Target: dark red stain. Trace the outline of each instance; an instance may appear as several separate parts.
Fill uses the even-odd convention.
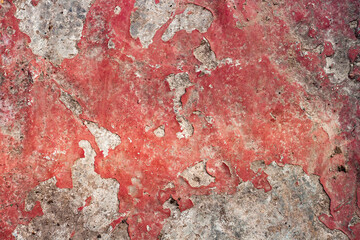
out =
[[[39,2],[39,0],[31,0],[31,2],[33,6],[37,6]]]
[[[323,70],[326,56],[334,55],[334,49],[324,36],[328,29],[351,39],[357,38],[344,19],[350,9],[360,9],[358,1],[287,1],[282,5],[263,6],[259,1],[239,1],[232,5],[231,1],[192,1],[209,9],[215,16],[214,22],[206,33],[180,31],[168,42],[162,42],[161,37],[170,21],[158,31],[148,49],[143,49],[139,41],[131,38],[129,30],[134,1],[98,0],[93,4],[87,17],[79,47],[79,53],[75,58],[64,60],[60,67],[32,54],[27,45],[31,40],[17,28],[19,21],[14,17],[15,7],[11,4],[10,9],[1,16],[1,29],[12,27],[16,34],[8,35],[4,30],[0,34],[0,38],[8,43],[0,45],[1,74],[7,73],[1,87],[1,101],[6,100],[10,106],[1,106],[1,121],[11,128],[19,121],[23,135],[20,141],[0,132],[1,143],[0,160],[0,217],[0,238],[9,239],[17,224],[25,224],[43,211],[38,203],[32,212],[24,211],[24,200],[28,192],[40,182],[56,176],[58,187],[71,188],[71,167],[78,158],[83,157],[83,152],[78,146],[79,140],[88,139],[96,152],[95,170],[104,178],[115,178],[120,184],[119,194],[120,212],[126,214],[125,218],[114,221],[114,225],[125,219],[129,225],[129,233],[132,239],[155,239],[161,230],[163,221],[171,213],[161,205],[171,197],[176,200],[181,211],[192,207],[191,195],[209,194],[214,187],[218,193],[234,193],[240,180],[252,182],[256,187],[271,190],[266,174],[260,170],[255,174],[250,168],[251,161],[262,160],[267,164],[275,160],[279,165],[290,164],[301,165],[306,172],[319,175],[325,190],[331,199],[331,216],[321,216],[320,220],[331,229],[340,229],[352,239],[360,239],[360,224],[347,228],[353,214],[359,211],[359,177],[360,147],[356,122],[360,115],[359,103],[335,90]],[[123,142],[105,158],[84,125],[58,100],[62,89],[77,99],[83,108],[81,118],[93,121],[119,135]],[[188,139],[177,140],[176,134],[180,129],[173,111],[173,95],[165,79],[168,74],[182,72],[176,67],[181,63],[194,84],[182,98],[184,106],[181,113],[194,125],[195,133]],[[213,147],[215,155],[207,161],[207,171],[217,179],[207,187],[193,188],[177,174],[201,160],[201,152],[204,147]],[[229,64],[221,65],[209,75],[196,74],[194,66],[200,64],[191,53],[200,45],[203,37],[208,40],[218,59],[231,58],[239,61],[241,67]],[[315,106],[335,111],[339,118],[341,132],[331,139],[326,131],[306,115],[300,104],[305,98]],[[303,47],[290,33],[299,24],[316,27],[317,32],[309,31],[310,36],[324,45],[324,53],[304,52]],[[299,71],[305,78],[314,73],[319,92],[313,94],[307,93],[303,87],[292,79],[291,64],[299,64]],[[135,176],[141,182],[135,195],[130,195],[128,187]],[[162,123],[166,126],[165,138],[158,138],[151,132]],[[349,155],[338,154],[330,158],[335,147],[340,144]],[[54,156],[58,161],[50,161],[43,157],[52,155],[57,148],[67,153]],[[321,122],[329,123],[332,118],[325,113],[319,112]],[[354,62],[359,51],[349,49],[349,60]],[[108,37],[115,43],[116,49],[107,49]],[[347,172],[337,172],[338,166],[347,164]],[[110,14],[117,5],[122,9],[119,15]],[[203,116],[213,116],[214,124],[208,124]],[[174,182],[175,188],[162,190],[168,182]],[[181,1],[177,13],[184,11],[186,1]],[[244,22],[247,27],[236,28],[236,21]],[[98,57],[88,56],[96,49],[100,49]],[[263,21],[262,13],[268,14],[270,22]],[[157,126],[145,133],[145,125]],[[201,111],[202,115],[194,115],[193,111]],[[148,233],[146,225],[152,227]],[[23,104],[32,100],[31,105]]]
[[[334,56],[335,51],[334,51],[332,43],[328,41],[325,41],[324,44],[324,49],[323,54],[324,54],[328,57],[332,56],[333,54]]]
[[[357,58],[360,58],[360,46],[355,46],[357,47],[353,47],[349,49],[348,54],[349,59],[351,63],[354,63]]]

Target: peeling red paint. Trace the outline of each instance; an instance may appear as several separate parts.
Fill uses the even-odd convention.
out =
[[[78,207],[78,211],[82,211],[85,207],[89,206],[91,202],[91,196],[89,197],[85,200],[85,202],[84,206],[83,206],[79,208]]]
[[[355,46],[357,47],[350,48],[348,52],[348,55],[351,63],[355,62],[356,58],[360,57],[360,46]]]
[[[358,1],[285,1],[280,5],[271,4],[266,8],[257,1],[210,1],[198,0],[193,2],[211,11],[216,18],[206,33],[178,31],[169,42],[162,42],[161,37],[171,20],[159,29],[148,49],[142,48],[141,43],[130,36],[130,17],[135,1],[98,0],[92,6],[87,16],[81,40],[78,45],[79,53],[74,59],[65,59],[59,67],[32,53],[27,46],[31,40],[18,29],[19,20],[14,17],[15,7],[11,1],[1,8],[1,29],[13,28],[16,32],[11,35],[4,31],[0,33],[1,73],[6,78],[0,86],[2,104],[0,119],[2,124],[12,130],[19,121],[22,136],[19,140],[1,131],[0,177],[0,238],[9,239],[17,224],[26,223],[42,213],[39,203],[30,213],[24,210],[25,195],[40,182],[56,176],[58,188],[72,188],[71,167],[76,159],[84,156],[77,143],[86,138],[97,152],[95,169],[103,178],[114,178],[120,183],[119,198],[121,212],[129,225],[129,234],[132,239],[155,239],[162,228],[162,222],[171,213],[161,205],[171,197],[176,200],[181,211],[192,207],[191,195],[205,195],[213,191],[232,194],[241,180],[252,182],[257,189],[272,190],[265,172],[254,173],[249,167],[253,161],[262,160],[267,164],[275,160],[279,165],[293,164],[302,166],[306,172],[319,175],[323,186],[331,201],[331,215],[318,218],[330,229],[339,229],[352,239],[360,239],[360,224],[347,228],[354,213],[359,211],[359,134],[357,124],[360,104],[336,89],[336,84],[331,84],[323,69],[325,58],[333,56],[336,50],[326,37],[326,31],[331,30],[353,40],[357,37],[342,17],[355,6],[360,7]],[[194,135],[188,139],[177,139],[176,134],[180,129],[173,110],[173,96],[165,79],[168,74],[186,72],[195,85],[186,89],[186,93],[182,98],[183,108],[181,113],[194,125]],[[233,62],[238,61],[238,65],[225,63],[212,71],[210,75],[194,72],[199,62],[193,55],[193,50],[200,45],[204,36],[209,42],[218,59],[231,58]],[[93,121],[121,137],[122,143],[105,158],[81,119]],[[206,187],[194,188],[177,175],[203,158],[207,158],[207,172],[217,180]],[[323,54],[306,50],[290,32],[299,23],[309,26],[309,36],[324,46]],[[316,74],[318,88],[315,94],[307,93],[304,86],[292,79],[291,64],[298,64],[300,75],[306,78]],[[74,96],[84,110],[78,119],[59,99],[62,90]],[[166,125],[166,136],[158,139],[151,131],[145,132],[145,126],[157,126]],[[321,109],[317,120],[307,116],[308,108],[300,106],[306,98],[316,109]],[[339,117],[338,125],[332,127],[342,130],[331,137],[323,126],[334,123],[334,115]],[[348,56],[351,63],[359,56],[357,47],[349,49]],[[217,152],[214,156],[203,156],[201,150],[210,146]],[[179,1],[176,14],[183,12],[187,1]],[[347,155],[341,154],[332,155],[336,146],[340,146]],[[359,80],[360,70],[355,66],[352,77]],[[121,15],[111,14],[116,5],[121,7]],[[116,49],[107,49],[110,37],[115,45]],[[131,194],[128,188],[136,184],[137,193]],[[214,122],[210,125],[204,116],[214,116]],[[139,178],[141,185],[132,183],[132,178]],[[337,171],[338,167],[345,165],[346,172]],[[163,189],[171,181],[175,187]],[[236,22],[241,22],[245,27],[239,28]],[[195,115],[194,111],[199,111],[204,115]],[[262,18],[269,16],[269,23]]]

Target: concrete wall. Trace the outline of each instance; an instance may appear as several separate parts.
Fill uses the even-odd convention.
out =
[[[0,0],[0,239],[248,239],[360,239],[360,182],[359,178],[360,148],[360,2],[355,0],[58,0]]]

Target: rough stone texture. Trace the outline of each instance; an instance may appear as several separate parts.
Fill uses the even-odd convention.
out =
[[[178,99],[185,93],[185,89],[188,87],[192,86],[192,84],[187,73],[181,73],[177,74],[170,74],[166,79],[167,83],[168,82],[170,89],[180,93],[176,93],[176,98],[177,101],[181,101],[181,99]]]
[[[131,18],[131,22],[130,33],[132,37],[136,39],[139,38],[141,43],[144,48],[146,48],[153,42],[153,38],[156,33],[161,27],[164,24],[168,21],[176,9],[176,5],[174,0],[169,0],[159,1],[157,4],[155,0],[137,0],[134,6],[137,10],[132,13]]]
[[[211,183],[215,181],[215,178],[208,174],[206,170],[206,162],[200,162],[196,164],[195,165],[188,168],[183,172],[182,172],[180,176],[182,176],[188,182],[191,187],[195,187],[207,186]]]
[[[85,141],[80,141],[79,146],[84,149],[85,154],[85,158],[80,159],[73,165],[72,169],[73,189],[61,189],[56,187],[56,179],[52,178],[41,183],[29,193],[25,201],[25,210],[30,211],[38,200],[42,206],[43,215],[36,218],[27,225],[19,225],[12,234],[15,238],[20,240],[25,239],[76,239],[109,238],[112,234],[116,234],[122,237],[127,230],[120,226],[113,233],[110,224],[119,217],[117,193],[119,188],[119,184],[116,180],[110,179],[102,179],[94,170],[94,159],[96,155],[89,142]]]
[[[216,68],[218,64],[215,53],[211,50],[211,47],[208,41],[204,38],[199,47],[196,48],[193,52],[194,55],[196,59],[200,61],[203,64],[199,67],[198,71],[203,71],[206,69],[214,69]]]
[[[114,149],[121,143],[121,139],[120,138],[117,134],[113,133],[106,129],[102,127],[99,127],[96,123],[89,121],[85,120],[84,122],[86,126],[94,137],[97,144],[99,148],[102,152],[105,158],[106,157],[107,157],[110,149]]]
[[[158,137],[164,137],[165,135],[165,127],[166,126],[162,125],[160,126],[156,129],[154,130],[154,134]]]
[[[209,0],[99,0],[95,1],[31,0],[3,0],[0,6],[0,239],[28,238],[47,239],[67,237],[74,239],[137,239],[180,238],[192,231],[190,239],[250,239],[341,239],[345,236],[351,240],[360,239],[360,139],[360,2],[356,0],[239,0],[235,1]]]
[[[162,41],[168,41],[173,38],[175,34],[179,31],[184,30],[188,33],[190,33],[195,30],[197,30],[202,33],[206,32],[211,25],[213,20],[213,16],[211,12],[205,8],[201,6],[193,4],[187,4],[184,12],[175,16],[174,20],[170,24],[162,36]]]
[[[81,113],[82,115],[82,108],[80,104],[69,94],[66,92],[61,92],[61,94],[59,100],[64,103],[66,107],[70,110],[71,110],[78,118]]]
[[[188,138],[192,136],[194,132],[194,129],[192,125],[181,113],[183,106],[181,99],[182,97],[186,92],[186,88],[190,87],[193,85],[190,80],[188,74],[189,73],[180,73],[176,74],[171,74],[165,78],[168,83],[170,88],[170,90],[174,91],[174,95],[175,95],[173,99],[174,107],[173,107],[176,117],[181,129],[181,132],[176,133],[176,134],[179,139],[184,138]]]
[[[177,114],[176,119],[180,126],[181,132],[177,132],[176,135],[178,139],[187,138],[191,137],[194,133],[194,128],[190,122],[183,116]]]
[[[78,52],[77,47],[77,42],[80,40],[86,15],[93,1],[91,0],[61,0],[51,1],[53,0],[40,1],[34,7],[34,2],[31,0],[16,0],[14,2],[17,8],[16,17],[21,20],[19,26],[20,30],[28,35],[31,40],[30,47],[34,54],[38,55],[50,60],[52,62],[58,64],[65,58],[72,58],[76,56]]]
[[[193,196],[194,207],[185,211],[180,212],[173,199],[165,203],[163,207],[171,209],[171,217],[167,219],[159,239],[165,240],[186,239],[242,239],[246,240],[261,239],[347,239],[346,235],[339,231],[332,231],[325,227],[318,219],[321,214],[328,213],[329,205],[329,200],[320,183],[318,177],[306,175],[299,166],[286,165],[282,169],[274,163],[262,170],[269,175],[268,179],[273,189],[269,192],[255,188],[250,182],[244,182],[239,185],[237,193],[233,195],[213,194],[206,196]]]

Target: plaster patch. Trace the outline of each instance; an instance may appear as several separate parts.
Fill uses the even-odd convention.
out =
[[[162,25],[166,23],[174,12],[176,8],[175,0],[162,0],[157,3],[153,0],[137,0],[134,6],[136,9],[136,11],[132,13],[130,18],[131,22],[130,31],[131,36],[135,39],[139,38],[140,41],[143,47],[146,48],[153,42],[153,38],[156,32],[160,29]]]
[[[164,186],[163,190],[168,189],[176,188],[175,187],[175,186],[173,182],[170,182]]]
[[[67,108],[73,112],[73,114],[79,117],[80,114],[82,114],[82,108],[80,104],[69,94],[66,92],[62,91],[59,99],[66,107]]]
[[[171,197],[163,204],[163,208],[165,209],[169,209],[171,213],[171,218],[176,218],[180,217],[180,212],[178,203]]]
[[[29,36],[31,40],[30,45],[29,45],[34,54],[41,56],[56,64],[60,64],[64,58],[73,58],[78,54],[77,43],[81,38],[84,22],[93,0],[61,0],[55,1],[47,0],[41,1],[35,6],[33,5],[31,0],[16,0],[14,3],[17,9],[15,15],[20,21],[19,26],[20,30]]]
[[[88,141],[82,140],[78,145],[85,150],[85,157],[77,160],[72,168],[73,189],[62,189],[56,187],[56,179],[52,178],[41,183],[29,193],[25,201],[25,210],[30,211],[38,200],[41,204],[43,215],[35,218],[27,225],[18,225],[12,235],[18,240],[25,239],[49,239],[66,240],[70,238],[75,239],[93,239],[100,235],[106,239],[115,239],[114,234],[125,236],[127,232],[122,225],[113,232],[110,224],[115,220],[120,217],[118,212],[119,206],[118,197],[119,183],[113,179],[103,179],[94,171],[94,161],[96,154]],[[85,204],[88,199],[92,200]],[[72,232],[76,234],[71,237]]]
[[[265,167],[265,172],[269,175],[268,179],[272,186],[272,191],[265,192],[261,189],[257,189],[249,182],[240,183],[236,195],[214,194],[207,196],[193,196],[192,200],[194,204],[193,208],[180,212],[176,207],[171,205],[167,202],[164,207],[171,209],[172,213],[165,223],[159,238],[163,240],[188,239],[197,239],[197,235],[204,239],[242,239],[246,240],[259,239],[347,239],[345,234],[337,230],[330,230],[318,220],[320,214],[329,212],[329,199],[322,187],[317,176],[309,176],[304,173],[300,166],[286,165],[283,169],[275,164]]]
[[[211,70],[215,69],[217,67],[218,63],[215,53],[212,50],[210,44],[207,39],[203,38],[202,42],[201,42],[200,46],[194,49],[193,53],[196,59],[202,63],[202,65],[196,70],[198,71],[202,71],[207,70],[205,69]]]
[[[190,80],[188,74],[189,73],[180,73],[176,74],[171,74],[165,78],[168,83],[171,90],[175,92],[175,95],[173,100],[174,104],[174,109],[175,113],[177,113],[182,109],[182,105],[181,98],[185,93],[186,92],[186,88],[191,86],[193,85]]]
[[[191,33],[193,30],[197,30],[202,33],[205,33],[211,25],[214,18],[211,12],[205,8],[201,6],[193,4],[188,4],[184,12],[178,15],[176,15],[174,19],[170,24],[162,36],[162,40],[166,42],[173,38],[176,33],[181,30],[185,30],[187,33]]]
[[[115,49],[115,43],[111,40],[113,39],[109,39],[108,44],[108,49]]]
[[[210,184],[215,181],[215,178],[208,173],[206,169],[206,162],[202,161],[188,168],[184,171],[182,172],[180,176],[187,180],[187,181],[191,187],[195,187],[196,188],[204,186],[208,186]]]
[[[165,127],[166,126],[162,125],[160,126],[156,129],[154,131],[155,136],[160,137],[164,137],[165,135]]]
[[[214,118],[210,116],[206,116],[205,119],[207,123],[212,124],[214,123]]]
[[[180,73],[176,74],[170,74],[166,79],[166,80],[169,84],[170,90],[176,90],[185,89],[193,85],[190,80],[188,74],[189,73]]]
[[[116,6],[114,10],[114,12],[116,15],[120,14],[121,10],[121,7],[120,6]]]
[[[192,125],[180,112],[182,109],[182,105],[181,98],[186,92],[186,88],[192,86],[193,86],[193,84],[190,80],[188,74],[189,73],[184,72],[186,73],[171,74],[167,76],[165,80],[169,83],[170,90],[174,91],[175,97],[174,95],[173,101],[174,105],[173,109],[176,116],[176,119],[178,122],[182,131],[177,133],[177,136],[179,139],[191,137],[194,133],[194,129]]]
[[[347,57],[344,53],[340,52],[335,52],[335,55],[331,57],[326,57],[326,64],[324,68],[325,73],[328,74],[329,78],[332,83],[340,83],[348,79],[348,74],[350,70],[350,65],[349,61]]]
[[[180,126],[181,130],[181,132],[176,133],[178,139],[187,138],[188,138],[192,136],[194,132],[194,128],[190,122],[183,116],[176,116],[176,120],[177,120]]]
[[[94,137],[97,144],[99,148],[103,153],[104,157],[108,157],[109,149],[114,149],[121,143],[121,139],[120,138],[117,134],[113,133],[106,129],[102,127],[99,127],[98,124],[90,121],[85,120],[84,122],[86,126]]]

